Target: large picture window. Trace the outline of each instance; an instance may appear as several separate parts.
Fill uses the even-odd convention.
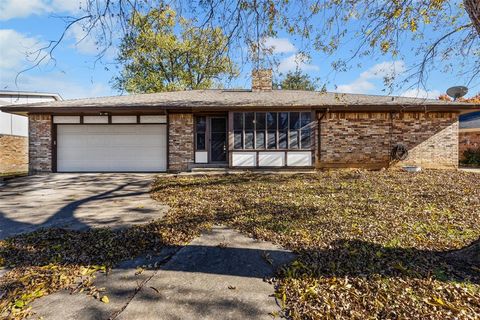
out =
[[[258,149],[262,150],[266,149],[273,150],[304,149],[311,149],[311,137],[312,131],[311,127],[312,123],[310,112],[234,112],[233,118],[234,149]]]

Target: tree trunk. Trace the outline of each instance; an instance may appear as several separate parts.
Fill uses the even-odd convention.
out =
[[[471,20],[479,36],[480,36],[480,1],[478,0],[463,0],[465,8],[468,13]]]
[[[447,255],[447,257],[455,260],[468,263],[475,266],[480,266],[480,238],[479,238],[467,247],[451,252]]]

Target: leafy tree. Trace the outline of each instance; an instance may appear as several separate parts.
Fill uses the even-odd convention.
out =
[[[314,91],[317,86],[314,80],[312,80],[308,74],[304,74],[299,70],[295,71],[289,71],[279,82],[274,84],[274,87],[279,88],[283,90],[301,90]]]
[[[425,82],[429,71],[436,68],[449,73],[454,72],[469,82],[480,73],[480,5],[478,0],[344,0],[327,0],[323,1],[311,0],[172,0],[167,3],[176,11],[185,16],[195,17],[193,24],[201,30],[222,29],[230,54],[241,54],[242,59],[251,60],[258,65],[268,63],[270,51],[261,45],[269,37],[275,37],[281,31],[301,39],[304,46],[301,51],[315,50],[332,56],[341,46],[348,46],[350,54],[339,57],[330,67],[339,72],[348,71],[354,57],[372,60],[372,56],[387,55],[399,60],[405,57],[405,49],[416,54],[419,58],[407,67],[409,75],[420,84]],[[81,15],[67,19],[66,31],[75,24],[80,24],[88,34],[96,39],[99,49],[113,45],[118,34],[129,34],[137,25],[128,22],[137,15],[165,5],[165,0],[143,0],[133,1],[111,0],[86,0],[81,7]],[[50,42],[38,56],[37,65],[51,57],[54,50],[64,38],[64,31],[58,40]],[[249,48],[249,55],[243,55],[245,46]],[[401,47],[408,41],[410,48]],[[106,50],[101,50],[101,56]]]
[[[456,101],[460,102],[471,103],[475,103],[480,104],[480,93],[476,95],[469,98],[466,98],[462,97],[457,99]],[[452,101],[452,98],[445,94],[441,94],[443,95],[439,96],[439,99],[445,101]]]
[[[234,64],[227,55],[227,39],[219,28],[206,28],[202,29],[192,26],[190,21],[183,19],[177,19],[176,12],[167,7],[159,9],[154,9],[144,15],[136,12],[128,22],[131,27],[130,31],[122,40],[118,60],[123,67],[120,75],[113,80],[114,86],[118,89],[133,93],[145,93],[191,89],[205,89],[213,86],[215,80],[223,76],[236,76]],[[177,27],[181,30],[177,35]]]

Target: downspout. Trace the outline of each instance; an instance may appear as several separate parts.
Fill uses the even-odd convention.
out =
[[[317,152],[318,162],[316,166],[317,170],[321,161],[321,146],[322,141],[321,136],[322,133],[321,128],[321,122],[325,116],[326,116],[329,111],[329,109],[326,109],[322,114],[320,118],[317,119],[318,131],[318,139],[317,148],[318,148]]]
[[[394,125],[393,121],[394,113],[392,112],[389,113],[390,117],[390,121],[389,136],[390,134],[389,141],[389,159],[387,169],[389,169],[393,160],[392,156],[393,140],[393,125]]]

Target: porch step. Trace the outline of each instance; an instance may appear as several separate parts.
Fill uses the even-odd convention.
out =
[[[225,167],[193,167],[195,168],[191,168],[191,172],[228,172],[229,169]]]

